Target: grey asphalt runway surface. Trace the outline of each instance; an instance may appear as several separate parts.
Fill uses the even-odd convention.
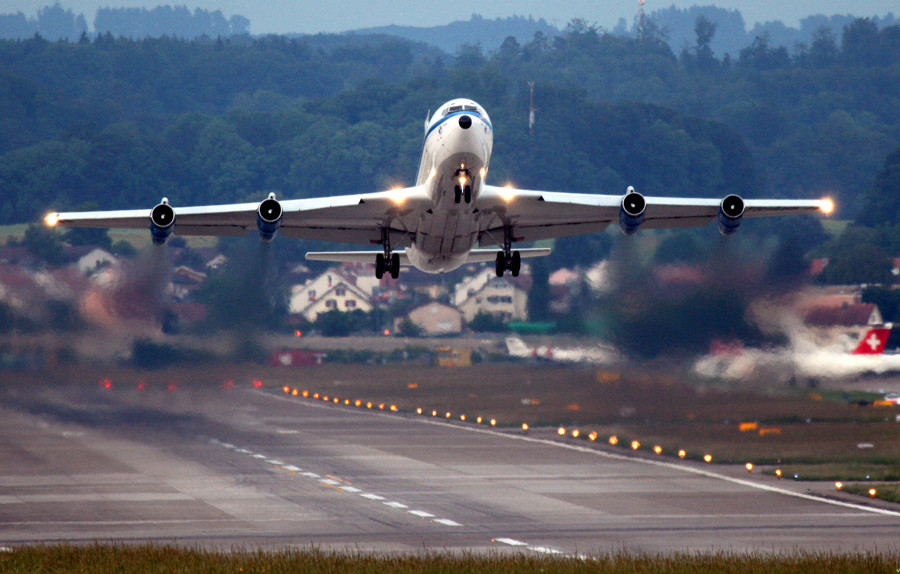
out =
[[[58,542],[167,543],[217,549],[311,547],[372,551],[487,551],[585,555],[613,550],[661,552],[722,550],[896,550],[900,507],[849,497],[830,500],[824,487],[772,479],[732,468],[623,454],[586,443],[556,443],[551,429],[529,433],[438,421],[429,417],[373,411],[287,396],[278,389],[240,387],[197,390],[49,385],[40,389],[8,387],[0,390],[0,546]]]

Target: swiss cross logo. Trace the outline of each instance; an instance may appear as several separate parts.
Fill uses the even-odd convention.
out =
[[[870,337],[866,341],[866,342],[874,353],[881,345],[881,341],[878,336],[873,332]]]

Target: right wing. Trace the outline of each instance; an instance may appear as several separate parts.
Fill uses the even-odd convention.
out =
[[[523,190],[485,185],[475,204],[482,214],[480,233],[502,244],[504,226],[512,226],[514,241],[530,241],[605,231],[610,222],[619,224],[623,202],[629,196]],[[646,204],[640,225],[642,229],[701,226],[716,220],[719,216],[723,199],[640,197]],[[818,212],[828,213],[832,205],[830,200],[745,200],[741,217],[759,217]]]
[[[380,251],[348,251],[338,252],[308,252],[305,259],[318,261],[363,263],[368,264],[374,262],[374,256]],[[490,262],[496,261],[498,250],[494,249],[474,249],[468,253],[467,263]],[[518,250],[522,259],[546,256],[552,252],[550,248],[523,248]],[[405,250],[394,250],[393,252],[399,255],[401,266],[411,266],[408,256]]]

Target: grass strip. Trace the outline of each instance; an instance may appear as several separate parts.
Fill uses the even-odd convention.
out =
[[[381,554],[357,551],[343,552],[328,552],[315,549],[270,552],[239,550],[224,552],[149,545],[100,545],[77,546],[61,545],[14,548],[0,553],[0,571],[7,573],[86,573],[99,574],[129,572],[152,573],[209,573],[264,572],[325,574],[340,573],[363,573],[368,574],[406,572],[423,573],[527,573],[531,572],[582,573],[734,573],[763,572],[775,574],[836,572],[849,573],[895,572],[900,565],[900,552],[876,553],[803,552],[773,553],[762,551],[739,553],[723,551],[704,553],[644,554],[623,551],[583,558],[538,556],[529,553],[485,555],[466,553]]]

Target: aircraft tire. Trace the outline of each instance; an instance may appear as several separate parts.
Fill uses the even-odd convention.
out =
[[[505,263],[506,263],[504,254],[501,250],[497,255],[495,268],[496,276],[502,278],[505,270]]]
[[[380,253],[376,254],[375,274],[377,279],[381,279],[383,277],[385,269],[385,259],[383,254]]]
[[[511,268],[510,270],[513,277],[518,277],[521,267],[521,256],[519,251],[513,251],[512,256]]]
[[[398,253],[393,253],[391,257],[391,265],[390,274],[393,279],[397,279],[399,277],[400,269],[400,259]]]

